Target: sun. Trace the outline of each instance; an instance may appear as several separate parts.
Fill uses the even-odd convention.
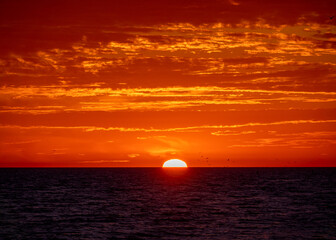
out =
[[[186,163],[184,161],[177,159],[171,159],[165,162],[164,163],[162,167],[165,168],[175,167],[182,168],[186,168],[188,167]]]

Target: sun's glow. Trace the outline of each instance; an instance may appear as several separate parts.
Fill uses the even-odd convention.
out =
[[[164,168],[175,167],[186,168],[188,167],[186,163],[184,161],[177,159],[171,159],[167,161],[163,164],[162,168],[163,167]]]

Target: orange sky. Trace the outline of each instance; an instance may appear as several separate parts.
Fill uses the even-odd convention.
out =
[[[42,0],[24,1],[1,0],[0,8],[0,167],[157,167],[170,158],[180,158],[192,167],[203,166],[207,167],[336,166],[336,16],[336,2],[332,0],[283,0],[279,1],[235,0],[171,0],[149,1],[127,0],[95,1],[91,0],[47,1]]]

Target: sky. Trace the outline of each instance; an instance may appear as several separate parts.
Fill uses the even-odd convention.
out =
[[[164,161],[174,158],[182,159],[191,167],[315,167],[336,166],[336,16],[336,1],[332,0],[168,0],[94,0],[28,0],[1,0],[0,8],[0,167],[161,167]]]

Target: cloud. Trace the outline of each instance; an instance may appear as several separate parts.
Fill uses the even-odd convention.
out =
[[[78,36],[77,41],[68,41],[67,46],[59,45],[27,53],[18,49],[9,55],[0,56],[0,65],[3,69],[1,76],[6,77],[15,76],[30,77],[39,76],[59,78],[63,77],[83,79],[83,75],[98,75],[133,74],[144,74],[151,72],[173,71],[193,75],[205,75],[226,74],[232,77],[239,75],[274,72],[289,67],[288,63],[313,62],[317,64],[335,64],[331,57],[336,54],[334,42],[321,37],[334,35],[335,29],[326,24],[306,23],[297,23],[293,26],[289,25],[273,26],[260,19],[256,22],[245,20],[236,25],[221,22],[197,24],[185,22],[145,25],[113,25],[109,27],[94,29],[85,29],[89,32],[96,31],[97,37]],[[60,28],[68,32],[73,26]],[[128,37],[115,38],[117,34]],[[107,33],[113,31],[112,35]]]
[[[108,159],[106,160],[93,160],[81,161],[81,163],[88,163],[95,164],[110,163],[126,163],[130,162],[130,160],[124,159],[112,160],[108,160]]]
[[[260,148],[271,147],[275,148],[282,147],[298,149],[321,148],[319,147],[328,146],[332,146],[336,144],[336,141],[333,139],[325,139],[321,138],[317,139],[307,138],[308,137],[300,134],[296,134],[296,137],[291,138],[287,136],[288,137],[282,138],[281,137],[275,138],[263,138],[255,139],[252,141],[243,141],[243,143],[239,144],[234,144],[226,146],[229,148]]]
[[[132,0],[112,2],[104,0],[96,1],[94,7],[89,0],[80,1],[76,0],[66,3],[55,1],[47,3],[41,0],[33,0],[28,3],[24,2],[16,3],[7,0],[1,2],[0,9],[1,20],[7,23],[17,22],[24,25],[28,25],[57,26],[61,25],[66,26],[81,25],[87,26],[91,24],[96,26],[119,23],[140,24],[145,25],[172,22],[191,22],[195,24],[206,22],[213,22],[218,21],[222,22],[237,23],[244,19],[248,19],[252,21],[257,21],[262,18],[273,24],[295,23],[301,21],[327,22],[330,18],[324,19],[319,16],[332,16],[335,3],[331,0],[325,0],[318,3],[313,2],[308,4],[303,0],[292,1],[286,0],[280,2],[260,1],[220,1],[212,0],[206,1],[196,0],[191,2],[187,1],[170,1],[166,0],[158,1],[153,0],[145,1],[140,4],[136,0]],[[53,9],[49,8],[52,3]],[[30,16],[38,16],[33,18]]]
[[[0,112],[5,113],[32,114],[48,114],[60,112],[91,111],[100,111],[104,112],[121,111],[154,111],[178,110],[187,109],[204,111],[206,107],[210,107],[215,110],[223,110],[227,105],[232,109],[242,109],[243,106],[249,106],[250,109],[268,108],[279,109],[287,108],[285,104],[289,104],[293,107],[302,108],[314,108],[314,104],[318,104],[322,107],[332,108],[333,104],[336,100],[336,93],[323,91],[293,91],[277,90],[247,89],[227,87],[209,86],[180,87],[136,88],[110,88],[100,87],[98,83],[94,83],[86,86],[68,85],[61,86],[55,85],[48,86],[6,87],[0,88]],[[283,81],[287,82],[286,78],[283,80],[275,78],[277,82]],[[258,79],[259,83],[267,80],[262,79]]]
[[[236,136],[248,134],[253,134],[257,132],[255,131],[240,131],[242,132],[234,131],[227,130],[225,131],[219,131],[213,132],[210,134],[217,136]]]
[[[233,6],[238,6],[241,4],[233,0],[228,0],[230,4],[235,5]]]
[[[199,132],[203,130],[220,129],[232,129],[248,127],[270,126],[283,125],[289,125],[296,124],[294,125],[305,124],[317,124],[332,123],[336,123],[336,120],[292,120],[288,121],[266,122],[252,122],[243,124],[221,125],[206,125],[185,127],[165,128],[141,128],[119,127],[106,127],[84,126],[72,126],[74,127],[66,126],[29,126],[7,125],[0,125],[0,129],[24,129],[28,130],[33,129],[37,129],[41,130],[46,129],[66,129],[81,130],[86,132],[101,131],[109,131],[132,132]],[[160,141],[165,141],[162,137]]]
[[[140,154],[136,154],[134,153],[132,154],[128,154],[128,157],[132,158],[136,158],[136,157],[140,156]]]
[[[18,145],[27,144],[31,144],[40,142],[40,140],[27,140],[25,141],[18,141],[6,142],[2,142],[2,144],[7,145]]]

